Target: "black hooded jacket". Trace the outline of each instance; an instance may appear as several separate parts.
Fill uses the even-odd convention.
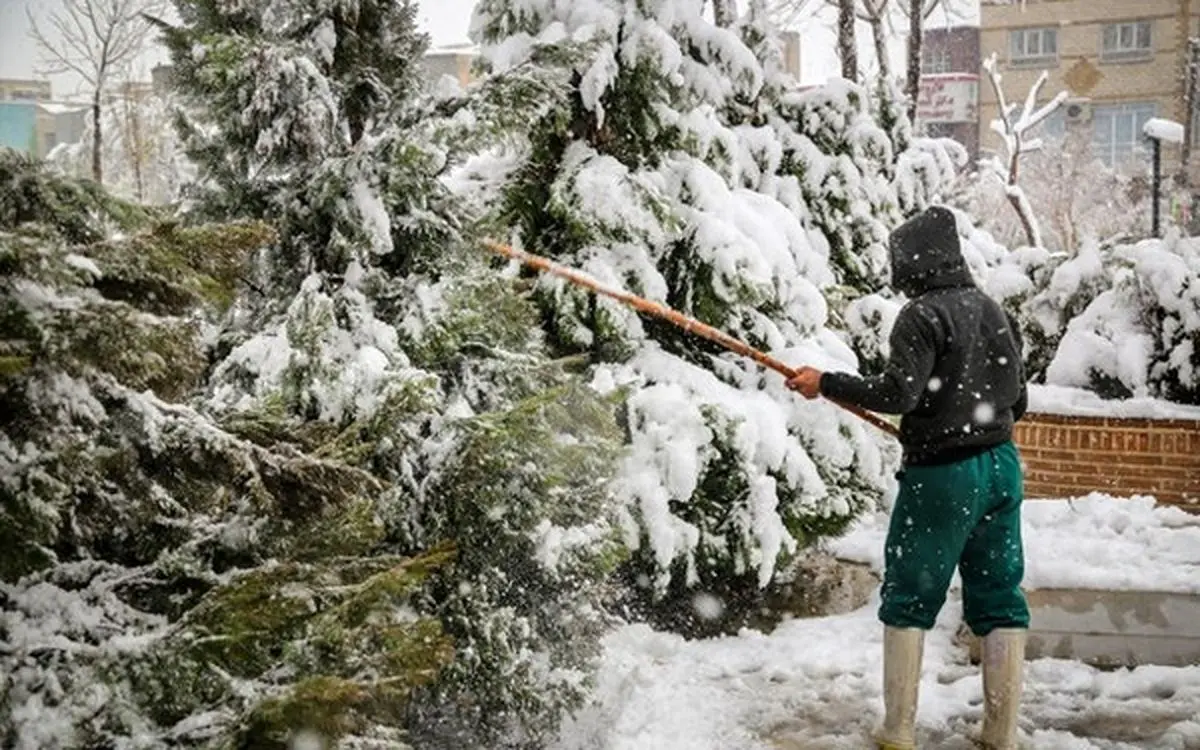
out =
[[[975,285],[962,255],[954,215],[946,208],[932,207],[894,230],[889,241],[893,287],[910,298],[897,317],[890,338],[890,357],[882,375],[865,379],[848,373],[825,372],[821,380],[822,395],[881,413],[902,415],[901,437],[907,465],[940,464],[964,459],[1011,440],[1013,424],[1023,416],[1027,402],[1021,335],[1015,323],[1000,306]]]

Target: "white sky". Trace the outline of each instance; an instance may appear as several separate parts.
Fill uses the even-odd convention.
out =
[[[25,7],[31,3],[41,15],[58,6],[61,0],[0,0],[0,78],[31,78],[39,65],[39,52],[29,33]],[[802,82],[807,84],[820,83],[838,72],[838,66],[834,52],[835,38],[831,24],[836,12],[829,8],[818,18],[807,21],[800,25],[802,58],[801,64]],[[474,0],[419,0],[421,25],[430,33],[434,45],[454,44],[467,41],[467,31]],[[72,76],[59,76],[51,78],[55,99],[70,99],[77,93],[79,81]],[[860,60],[874,65],[869,30],[860,24],[859,34]],[[898,36],[891,44],[893,70],[900,70],[903,63],[904,40]],[[148,78],[149,68],[166,57],[157,49],[148,52],[140,62],[144,78]],[[944,16],[939,10],[930,21],[939,26],[944,23]],[[977,11],[977,0],[969,0],[970,6]]]

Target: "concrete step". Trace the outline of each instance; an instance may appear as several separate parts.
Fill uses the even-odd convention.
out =
[[[1060,589],[1039,589],[1026,592],[1031,612],[1031,623],[1026,653],[1026,659],[1050,658],[1073,659],[1101,668],[1117,668],[1151,664],[1169,666],[1200,665],[1200,595],[1161,592]],[[979,663],[979,640],[965,632],[972,662]]]

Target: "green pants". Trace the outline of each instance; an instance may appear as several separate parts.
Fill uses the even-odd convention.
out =
[[[885,573],[878,619],[893,627],[931,629],[942,606],[956,565],[960,569],[963,587],[964,619],[975,635],[983,637],[996,628],[1028,628],[1029,610],[1020,585],[1024,572],[1020,511],[1024,494],[1019,452],[1011,441],[977,456],[947,465],[905,467],[900,476],[900,492],[892,513],[885,548]]]

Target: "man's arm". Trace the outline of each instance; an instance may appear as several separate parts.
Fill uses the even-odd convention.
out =
[[[890,356],[883,373],[869,379],[846,373],[827,372],[821,377],[820,392],[826,397],[872,411],[888,414],[906,414],[916,407],[927,386],[934,367],[941,340],[940,327],[932,313],[918,303],[911,302],[900,311],[889,338]]]

